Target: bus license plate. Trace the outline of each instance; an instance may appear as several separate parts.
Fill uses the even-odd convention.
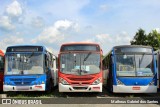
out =
[[[17,87],[17,90],[29,90],[29,87]]]
[[[140,90],[140,87],[132,87],[132,90]]]

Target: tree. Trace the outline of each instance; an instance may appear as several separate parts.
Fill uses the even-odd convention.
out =
[[[158,50],[160,45],[160,33],[159,33],[155,30],[151,30],[153,31],[149,33],[147,37],[147,41],[148,41],[147,45],[152,46],[154,50]]]
[[[134,40],[130,41],[131,45],[141,45],[152,46],[155,51],[159,49],[160,47],[160,32],[159,34],[156,30],[152,30],[152,32],[151,32],[147,35],[146,35],[144,30],[143,29],[139,29],[137,33],[136,31],[136,34],[133,39]]]
[[[134,40],[130,41],[131,45],[147,45],[147,37],[144,30],[140,28],[138,31],[137,33],[136,31],[136,34],[133,39]]]

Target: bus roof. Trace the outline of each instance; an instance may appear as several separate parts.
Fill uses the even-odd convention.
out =
[[[70,43],[65,43],[61,45],[60,52],[64,51],[97,51],[98,48],[99,51],[101,51],[100,45],[96,43],[88,42],[72,42]],[[93,45],[97,46],[97,48],[97,49],[95,49],[91,50],[93,49],[87,50],[79,50],[78,47],[74,49],[69,50],[71,49],[67,50],[62,50],[64,46],[74,46],[75,45],[91,45],[95,46]],[[66,47],[66,49],[67,49],[67,48]]]
[[[94,45],[98,45],[99,47],[99,44],[98,43],[88,42],[72,42],[68,43],[65,43],[60,46],[67,45],[72,45],[79,44],[80,46],[80,44],[84,45],[87,44]]]
[[[121,47],[127,48],[128,47],[129,48],[134,47],[147,48],[151,48],[152,50],[152,47],[150,46],[138,45],[118,45],[120,46],[115,46],[112,48],[123,48]]]
[[[44,49],[42,50],[47,50],[46,47],[39,45],[17,45],[13,46],[8,46],[6,50],[7,53],[9,48],[13,48],[22,47],[20,48],[24,47],[42,47]],[[25,48],[23,48],[23,49],[24,49]],[[9,52],[10,52],[10,51],[9,50]],[[17,52],[18,52],[18,51],[17,50]]]
[[[135,48],[137,47],[144,48],[148,48],[152,49],[152,47],[150,46],[138,45],[120,45],[118,46],[114,46],[108,53],[103,56],[103,59],[111,53],[114,48],[133,48],[131,47]]]
[[[7,48],[12,47],[10,48],[15,47],[26,47],[26,46],[30,47],[34,46],[32,47],[40,46],[44,48],[45,48],[45,46],[39,45],[16,45],[12,46],[8,46]]]
[[[42,47],[43,49],[42,53],[43,52],[45,52],[46,51],[53,55],[57,57],[50,49],[42,45],[17,45],[13,46],[8,46],[6,50],[6,53],[8,48],[12,48],[16,47],[14,48],[19,47]]]

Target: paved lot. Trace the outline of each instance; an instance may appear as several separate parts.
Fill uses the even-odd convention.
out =
[[[45,100],[45,104],[52,103],[49,105],[45,105],[45,107],[49,107],[51,106],[53,107],[53,104],[55,104],[54,107],[61,107],[59,106],[65,107],[69,104],[71,104],[70,107],[85,107],[83,106],[92,107],[116,107],[114,106],[123,107],[130,107],[134,106],[139,107],[155,107],[160,105],[158,104],[125,104],[121,103],[115,104],[116,103],[111,104],[111,100],[115,100],[115,101],[119,100],[122,101],[131,100],[129,101],[136,100],[142,100],[146,101],[148,100],[152,101],[153,99],[151,98],[153,98],[160,103],[160,93],[150,94],[116,94],[110,93],[104,88],[102,93],[59,93],[57,88],[50,92],[46,92],[48,93],[42,92],[9,92],[7,93],[1,92],[1,94],[7,94],[7,98],[31,98],[40,99],[47,98],[49,99]],[[10,105],[0,105],[0,107],[10,107]],[[32,106],[35,107],[44,107],[44,105],[39,106],[35,105]],[[18,106],[12,105],[12,107],[20,107],[18,104]],[[24,106],[26,106],[25,104]]]
[[[77,92],[79,93],[72,92],[68,93],[70,92],[66,93],[59,93],[57,86],[54,90],[51,91],[53,92],[0,92],[1,96],[2,95],[6,94],[7,96],[7,98],[12,98],[10,97],[19,98],[25,98],[23,97],[27,98],[25,97],[33,98],[37,97],[42,98],[60,98],[58,97],[65,98],[72,98],[77,97],[75,98],[80,97],[78,98],[83,97],[87,97],[102,98],[133,98],[138,97],[143,98],[141,97],[145,98],[152,97],[160,98],[160,91],[159,93],[147,94],[141,94],[137,93],[136,95],[136,93],[132,94],[120,93],[112,93],[108,92],[105,88],[103,88],[103,92],[101,93],[81,93]]]
[[[148,105],[144,104],[146,105],[138,104],[134,104],[130,105],[126,104],[114,104],[116,105],[109,104],[103,105],[105,104],[95,104],[97,105],[89,104],[82,104],[76,105],[78,104],[71,104],[73,105],[69,104],[71,105],[61,104],[51,104],[53,105],[49,104],[45,104],[47,105],[29,105],[31,107],[159,107],[159,105],[151,104],[146,104]],[[28,107],[28,105],[4,105],[0,105],[2,107]]]

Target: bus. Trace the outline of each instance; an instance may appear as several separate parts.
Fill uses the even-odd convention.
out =
[[[108,88],[110,92],[117,93],[156,93],[157,91],[157,77],[156,64],[152,47],[147,46],[129,45],[124,45],[120,46],[117,46],[113,47],[111,51],[105,56],[104,57],[102,63],[103,63],[104,79],[104,86]]]
[[[59,82],[59,92],[102,92],[102,51],[99,45],[95,43],[83,43],[77,42],[79,43],[70,43],[62,44],[60,50],[60,52],[58,56],[59,62],[58,72]]]
[[[20,46],[11,46],[7,47],[5,57],[5,65],[4,78],[3,91],[51,91],[52,88],[58,84],[58,79],[57,74],[58,76],[57,65],[57,57],[50,52],[43,46],[22,45]]]
[[[156,62],[157,76],[157,90],[160,91],[160,79],[159,81],[160,77],[160,50],[156,50],[158,51],[155,51],[155,56]]]
[[[2,50],[0,50],[0,91],[4,90],[3,89],[3,82],[4,68],[4,54]]]

